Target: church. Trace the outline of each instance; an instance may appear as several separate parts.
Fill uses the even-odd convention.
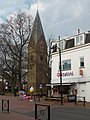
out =
[[[44,33],[41,22],[38,10],[37,11],[36,16],[34,22],[32,31],[31,36],[29,40],[28,49],[28,87],[32,86],[34,87],[34,91],[38,93],[43,92],[41,93],[45,93],[46,91],[46,85],[49,81],[48,74],[48,69],[47,54],[48,56],[47,51],[47,44],[46,42]]]

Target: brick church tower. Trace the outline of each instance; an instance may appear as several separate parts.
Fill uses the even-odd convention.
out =
[[[32,34],[31,35],[28,46],[28,86],[33,86],[35,90],[35,92],[40,92],[41,88],[43,93],[44,92],[46,91],[46,82],[47,84],[49,80],[48,79],[48,73],[47,75],[48,71],[47,56],[47,46],[43,30],[40,18],[38,11],[37,11],[33,26]]]

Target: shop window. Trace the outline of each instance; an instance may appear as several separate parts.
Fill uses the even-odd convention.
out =
[[[71,70],[71,59],[67,60],[62,61],[62,70]]]

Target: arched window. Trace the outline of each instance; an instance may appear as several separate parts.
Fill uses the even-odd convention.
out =
[[[40,60],[43,60],[43,56],[41,54],[40,56]]]
[[[32,62],[33,60],[33,56],[31,54],[30,58]]]

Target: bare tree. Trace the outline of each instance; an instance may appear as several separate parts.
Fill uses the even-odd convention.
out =
[[[18,86],[19,90],[22,89],[22,84],[21,84],[23,73],[25,73],[26,72],[22,72],[26,69],[28,61],[27,60],[28,55],[27,52],[28,52],[27,50],[27,46],[29,38],[31,34],[32,25],[33,21],[32,16],[28,15],[24,12],[19,11],[17,14],[15,14],[8,19],[7,22],[0,25],[0,73],[2,73],[2,76],[7,79],[11,80],[14,86],[16,83],[16,79],[18,83]]]
[[[48,71],[49,81],[50,84],[51,80],[51,60],[50,62],[51,58],[51,50],[53,38],[52,34],[51,34],[48,41]]]

